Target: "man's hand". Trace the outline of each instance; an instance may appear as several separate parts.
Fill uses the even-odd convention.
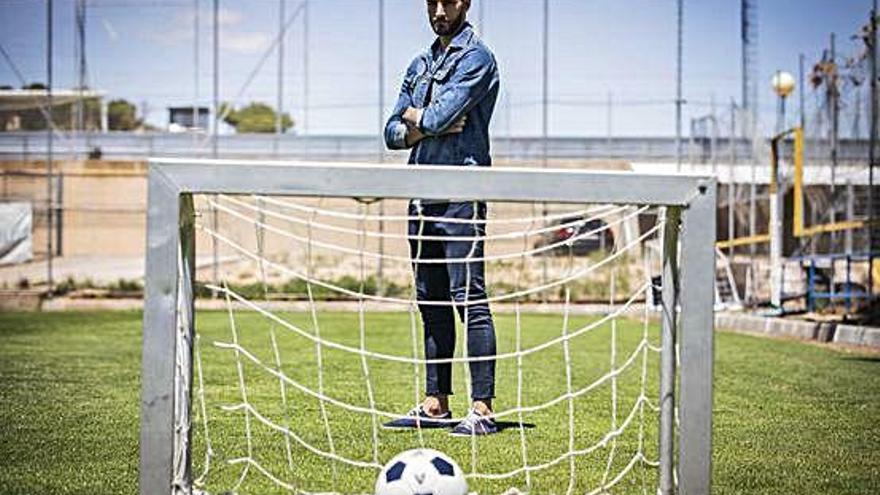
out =
[[[411,128],[418,128],[422,117],[423,109],[419,109],[412,107],[407,107],[407,108],[401,117],[406,124]]]
[[[407,144],[412,145],[424,138],[425,136],[419,129],[419,125],[421,121],[423,110],[412,107],[408,107],[401,117],[408,128],[407,137]],[[455,134],[463,132],[467,119],[466,115],[464,115],[441,134]]]
[[[419,129],[417,126],[413,126],[406,122],[407,128],[407,132],[405,138],[405,142],[407,147],[411,147],[413,146],[426,137]]]
[[[460,119],[442,133],[443,134],[455,134],[463,132],[466,123],[467,117],[465,114]]]

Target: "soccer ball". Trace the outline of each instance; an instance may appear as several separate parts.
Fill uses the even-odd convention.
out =
[[[377,480],[375,491],[376,495],[466,495],[468,491],[467,484],[460,467],[450,458],[441,452],[430,449],[415,449],[401,453],[389,461],[381,471]]]

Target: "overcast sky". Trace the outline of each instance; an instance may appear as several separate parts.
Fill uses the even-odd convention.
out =
[[[675,0],[550,0],[549,71],[549,134],[559,136],[605,136],[608,130],[607,98],[615,102],[610,125],[615,135],[673,135],[674,131],[676,8]],[[194,24],[195,4],[200,6],[198,102],[211,104],[211,0],[89,0],[87,23],[88,82],[91,87],[147,107],[148,120],[163,127],[167,120],[166,106],[196,102]],[[307,49],[303,15],[294,20],[286,37],[284,105],[296,121],[296,133],[305,131],[305,63],[308,58],[308,132],[315,134],[376,134],[379,116],[378,0],[310,0]],[[494,134],[537,135],[541,133],[542,57],[542,0],[474,0],[469,17],[477,27],[497,56],[502,78],[502,92],[493,125]],[[837,33],[839,54],[853,55],[861,48],[851,37],[868,19],[869,0],[767,0],[759,2],[759,90],[764,127],[772,120],[775,102],[768,80],[777,68],[797,73],[797,54],[806,53],[808,65],[820,57],[832,32]],[[713,98],[719,108],[740,99],[740,0],[685,0],[684,69],[685,119],[708,112]],[[277,35],[279,0],[220,0],[220,91],[223,100],[276,102],[277,55],[273,52],[248,85],[246,81]],[[410,59],[434,39],[425,16],[424,0],[385,0],[386,41],[384,83],[385,114],[393,105],[402,75]],[[45,81],[45,0],[0,0],[0,42],[28,81]],[[55,0],[55,87],[74,86],[74,0]],[[6,61],[0,59],[0,84],[21,85]],[[292,15],[303,0],[286,0],[287,14]]]

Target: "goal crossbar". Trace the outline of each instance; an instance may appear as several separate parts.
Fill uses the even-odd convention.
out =
[[[195,223],[194,194],[254,194],[278,196],[423,199],[650,205],[666,207],[662,263],[659,475],[660,493],[709,494],[711,485],[714,262],[716,179],[692,174],[664,175],[553,169],[424,166],[229,160],[150,159],[148,179],[148,205],[143,346],[139,483],[141,494],[186,493],[190,490],[190,404],[194,326]],[[179,328],[185,328],[188,338],[178,338]],[[676,375],[680,389],[676,395]]]

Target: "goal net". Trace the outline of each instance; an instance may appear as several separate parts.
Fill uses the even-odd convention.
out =
[[[714,183],[695,177],[677,178],[589,172],[164,160],[151,164],[147,306],[145,312],[141,470],[141,493],[370,493],[383,464],[402,451],[425,446],[445,452],[461,466],[472,493],[698,493],[709,484]],[[493,396],[494,420],[500,432],[486,436],[451,436],[449,428],[392,429],[383,427],[423,402],[428,375],[451,367],[450,406],[454,422],[466,416],[472,397]],[[494,350],[478,344],[479,340],[494,341]],[[486,394],[486,375],[494,385]]]

